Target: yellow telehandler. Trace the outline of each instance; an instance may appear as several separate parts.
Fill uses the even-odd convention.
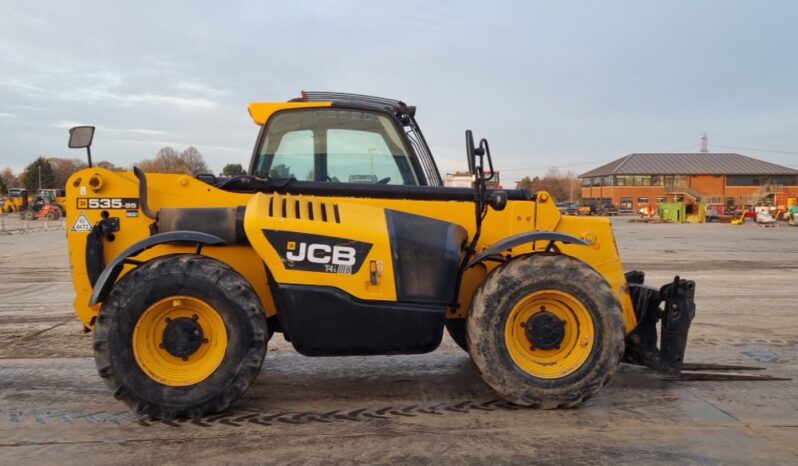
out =
[[[445,329],[471,357],[485,381],[504,398],[519,405],[551,408],[575,406],[594,395],[609,380],[623,359],[672,376],[681,372],[689,327],[694,315],[694,282],[678,278],[660,287],[645,286],[643,272],[624,272],[609,219],[561,215],[549,193],[487,188],[495,172],[488,142],[466,133],[466,157],[474,185],[470,188],[446,188],[415,118],[416,108],[397,100],[342,93],[305,92],[289,102],[252,103],[248,111],[260,129],[247,174],[233,178],[111,171],[90,165],[68,179],[66,204],[68,240],[77,314],[87,330],[93,330],[96,365],[115,395],[138,412],[161,418],[194,417],[223,410],[243,394],[260,370],[271,334],[281,332],[303,356],[326,356],[422,353],[436,349]],[[71,128],[69,147],[90,148],[94,127]]]

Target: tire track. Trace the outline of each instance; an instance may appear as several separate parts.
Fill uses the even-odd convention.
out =
[[[300,425],[318,423],[349,422],[359,422],[380,420],[387,421],[411,417],[458,415],[476,412],[513,411],[524,409],[500,399],[494,399],[486,401],[443,402],[430,405],[389,406],[377,408],[340,409],[323,412],[304,411],[299,413],[288,411],[234,410],[224,413],[192,419],[161,420],[147,416],[142,416],[128,411],[112,413],[101,411],[91,413],[71,411],[10,410],[8,420],[12,423],[19,423],[31,419],[38,424],[59,423],[122,424],[137,424],[144,427],[164,425],[177,428],[188,425],[210,428],[219,426],[236,427],[251,426],[255,425],[264,427],[285,424]]]

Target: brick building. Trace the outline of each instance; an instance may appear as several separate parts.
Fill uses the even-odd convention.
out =
[[[627,212],[663,202],[702,202],[721,211],[727,210],[731,207],[748,207],[756,205],[775,205],[787,197],[798,197],[798,170],[734,153],[634,153],[579,175],[582,182],[582,198],[584,203],[603,204],[610,203]]]

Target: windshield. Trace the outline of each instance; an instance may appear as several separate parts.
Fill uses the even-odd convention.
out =
[[[294,177],[298,180],[309,181],[379,184],[418,185],[418,178],[413,169],[405,144],[392,120],[387,116],[376,112],[326,108],[320,109],[294,110],[275,114],[270,120],[258,151],[254,167],[254,174],[261,177],[282,178]]]

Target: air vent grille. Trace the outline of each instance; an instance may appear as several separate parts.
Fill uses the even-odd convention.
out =
[[[331,202],[321,201],[315,198],[307,198],[300,196],[295,197],[290,195],[273,194],[269,201],[268,212],[268,216],[278,218],[328,222],[333,223],[341,223],[341,219],[338,205]]]

